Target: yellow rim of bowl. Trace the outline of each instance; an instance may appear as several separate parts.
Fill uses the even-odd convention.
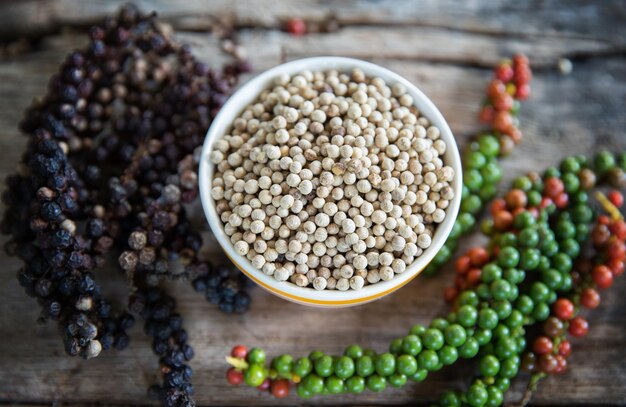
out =
[[[402,287],[411,281],[423,271],[426,266],[425,266],[404,282],[387,290],[370,296],[347,300],[316,300],[291,294],[278,290],[271,286],[263,282],[255,277],[236,262],[229,254],[225,252],[228,258],[234,263],[237,268],[256,283],[271,292],[279,296],[289,298],[299,302],[320,305],[351,305],[374,300],[390,293]]]

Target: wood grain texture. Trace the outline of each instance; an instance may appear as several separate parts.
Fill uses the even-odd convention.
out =
[[[532,99],[524,104],[522,116],[525,140],[503,164],[507,180],[530,169],[542,169],[573,153],[590,153],[601,148],[625,150],[626,58],[621,47],[625,44],[624,2],[591,2],[417,1],[396,2],[388,0],[332,3],[325,1],[292,2],[281,0],[254,7],[251,1],[173,2],[140,2],[146,9],[155,8],[178,28],[187,29],[178,36],[192,45],[200,58],[216,66],[227,60],[218,51],[218,42],[208,33],[196,31],[208,28],[208,15],[236,16],[241,38],[257,71],[279,64],[283,55],[288,59],[324,54],[353,56],[378,62],[415,82],[440,108],[462,146],[480,129],[475,118],[490,71],[484,68],[517,50],[528,53],[532,62],[539,65],[534,78]],[[248,388],[235,389],[225,384],[223,358],[232,344],[262,345],[272,356],[286,351],[299,356],[315,348],[338,353],[348,344],[357,343],[383,351],[393,338],[403,335],[413,323],[424,323],[447,311],[440,294],[453,273],[447,267],[438,278],[419,277],[394,295],[360,307],[337,310],[319,310],[288,303],[254,288],[252,309],[247,315],[230,317],[219,313],[185,283],[172,283],[169,288],[176,297],[197,356],[192,362],[197,401],[201,405],[305,405],[293,395],[281,402]],[[14,276],[20,262],[1,254],[0,323],[0,402],[45,405],[55,401],[70,405],[97,403],[123,405],[146,405],[145,389],[157,380],[157,361],[140,326],[133,328],[130,349],[123,352],[110,351],[90,362],[65,356],[54,324],[37,325],[38,305],[23,294]],[[619,405],[626,402],[626,354],[623,349],[626,326],[623,292],[626,282],[623,278],[604,296],[602,306],[592,314],[590,336],[574,343],[573,370],[542,383],[532,402],[538,405]],[[85,44],[85,36],[71,33],[45,36],[37,50],[0,62],[0,173],[3,177],[15,168],[25,142],[15,127],[30,99],[45,92],[47,80],[68,50]],[[65,0],[44,2],[32,0],[0,7],[0,36],[57,31],[64,26],[80,27],[116,9],[118,2]],[[377,394],[314,399],[308,405],[428,404],[444,389],[465,387],[473,371],[469,363],[454,369],[443,369],[425,383]],[[339,32],[294,38],[274,29],[287,16],[300,15],[312,20],[325,18],[331,12],[345,25]],[[108,293],[122,301],[125,291],[122,277],[111,271],[98,275]],[[575,71],[564,77],[557,72],[556,63],[560,57],[572,57]],[[511,402],[520,399],[526,377],[521,376],[510,395]],[[220,253],[216,243],[207,232],[207,252]],[[464,247],[483,241],[475,235],[463,240]]]

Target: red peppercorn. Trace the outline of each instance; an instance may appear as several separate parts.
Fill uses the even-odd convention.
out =
[[[622,241],[616,240],[611,242],[610,241],[607,251],[607,255],[612,259],[624,260],[626,257],[626,244]]]
[[[520,143],[522,139],[522,134],[520,130],[516,127],[512,125],[507,129],[506,129],[504,133],[508,135],[511,140],[516,144]]]
[[[550,177],[545,180],[544,189],[544,195],[553,199],[564,191],[564,186],[563,181],[556,177]]]
[[[624,261],[616,259],[609,259],[607,263],[607,265],[613,274],[614,276],[618,276],[624,273],[625,268]]]
[[[569,326],[568,331],[572,336],[577,337],[583,337],[588,333],[589,329],[588,321],[580,316],[577,316],[571,320]]]
[[[604,214],[598,216],[598,223],[603,225],[607,225],[610,223],[610,219],[608,215]]]
[[[562,193],[560,194],[554,198],[554,202],[557,207],[557,208],[561,209],[566,207],[569,201],[569,197],[567,193]]]
[[[507,93],[503,93],[493,98],[492,102],[495,109],[499,111],[509,111],[512,109],[514,100],[512,96]]]
[[[465,277],[461,275],[457,275],[455,279],[455,286],[460,290],[464,290],[467,288],[467,284],[465,280]]]
[[[301,36],[305,34],[307,30],[306,24],[302,19],[298,18],[292,18],[287,21],[286,26],[286,28],[285,26],[286,31],[295,36]]]
[[[509,211],[503,210],[494,215],[494,227],[498,230],[502,231],[508,229],[512,225],[513,221],[513,216]]]
[[[569,320],[573,317],[574,311],[574,304],[568,299],[562,298],[557,300],[554,304],[553,309],[554,314],[561,320]]]
[[[227,370],[226,377],[227,381],[232,385],[238,385],[242,383],[244,379],[243,376],[243,372],[239,370],[237,370],[233,367],[231,367],[231,368]]]
[[[598,307],[601,299],[600,295],[596,289],[590,287],[584,289],[581,293],[580,301],[582,305],[586,308],[590,309],[594,309]]]
[[[231,356],[241,359],[245,359],[247,355],[248,351],[247,347],[243,345],[237,345],[232,348],[231,352]]]
[[[497,131],[504,132],[512,125],[512,118],[511,114],[507,111],[497,111],[495,115],[492,123],[492,127]]]
[[[487,93],[490,98],[494,98],[501,94],[504,94],[506,91],[506,85],[501,81],[497,79],[493,79],[488,85],[487,89]]]
[[[522,208],[527,205],[527,198],[526,194],[522,189],[514,188],[505,195],[505,199],[507,204],[510,209]]]
[[[480,267],[487,263],[489,259],[489,254],[485,248],[481,247],[475,247],[468,250],[467,255],[468,255],[472,265],[475,267]]]
[[[444,300],[448,303],[452,303],[457,297],[459,292],[458,288],[457,288],[453,286],[449,286],[444,289]]]
[[[603,265],[599,265],[593,268],[592,277],[597,286],[601,289],[605,289],[610,287],[613,283],[613,275],[611,271],[607,266]]]
[[[278,379],[271,382],[271,392],[274,397],[279,398],[285,398],[289,393],[289,387],[290,385],[288,380],[284,379]]]
[[[515,54],[513,57],[513,63],[516,67],[521,65],[528,66],[529,62],[527,57],[525,55],[521,54]]]
[[[525,83],[519,83],[516,89],[515,98],[521,100],[525,100],[530,96],[531,90],[529,85]]]
[[[271,380],[270,378],[265,378],[265,379],[261,385],[257,386],[257,389],[264,391],[269,389],[272,381]]]
[[[548,354],[544,354],[539,357],[539,365],[541,370],[546,373],[554,373],[558,366],[558,363],[554,355]]]
[[[554,372],[554,373],[559,374],[564,373],[566,370],[567,366],[567,362],[566,358],[560,355],[555,355],[555,359],[557,363],[557,366]]]
[[[505,209],[506,209],[506,201],[502,198],[496,198],[498,199],[494,199],[490,206],[490,211],[493,217],[497,213]]]
[[[461,256],[456,260],[455,265],[455,269],[458,274],[463,275],[467,273],[471,266],[471,261],[469,256],[465,255],[466,256]]]
[[[495,68],[495,76],[500,80],[504,82],[508,82],[512,80],[514,73],[514,71],[510,63],[506,62],[502,63]]]
[[[482,273],[481,269],[475,268],[473,268],[468,271],[466,279],[468,285],[472,286],[477,284],[480,282]]]
[[[611,190],[607,195],[607,197],[612,204],[618,207],[622,206],[624,202],[624,198],[622,194],[619,191],[615,190]]]
[[[616,220],[612,222],[609,226],[609,229],[613,235],[614,235],[620,240],[625,240],[626,238],[626,223],[625,221],[620,219],[621,220]]]
[[[533,350],[535,353],[540,355],[552,353],[553,347],[553,343],[548,337],[544,336],[539,336],[535,341],[533,345]]]
[[[482,107],[479,113],[479,120],[484,123],[489,123],[493,121],[495,113],[493,106],[487,105]]]
[[[559,345],[558,350],[558,354],[564,357],[570,356],[571,352],[571,343],[567,340],[563,340]]]

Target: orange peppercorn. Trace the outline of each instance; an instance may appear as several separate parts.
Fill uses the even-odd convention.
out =
[[[476,267],[480,267],[487,263],[489,259],[489,254],[485,248],[481,247],[475,247],[470,249],[467,253],[471,262],[472,266]]]
[[[517,188],[513,188],[505,196],[506,203],[510,209],[523,208],[527,205],[527,197],[526,193],[522,190]]]
[[[513,222],[513,216],[510,211],[502,210],[494,215],[494,227],[498,230],[505,230],[511,226]]]
[[[511,114],[507,111],[499,111],[495,114],[492,126],[496,131],[505,132],[512,124],[512,118]]]

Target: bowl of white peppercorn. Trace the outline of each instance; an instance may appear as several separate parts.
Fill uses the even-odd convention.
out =
[[[285,299],[301,304],[323,307],[345,307],[369,302],[393,292],[413,279],[431,262],[450,234],[458,213],[462,188],[461,162],[457,145],[447,122],[431,100],[405,78],[376,64],[344,57],[314,57],[281,64],[260,74],[241,86],[227,101],[213,121],[205,140],[200,158],[199,180],[202,205],[210,227],[223,250],[239,269],[263,288]]]

